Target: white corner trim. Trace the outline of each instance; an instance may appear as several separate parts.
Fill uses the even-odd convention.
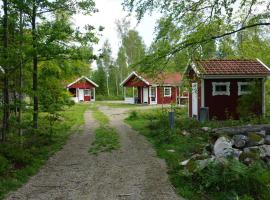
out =
[[[195,64],[194,63],[193,61],[191,64],[191,66],[192,68],[197,75],[201,74],[200,73]]]
[[[230,96],[230,82],[212,82],[212,96],[225,95]],[[226,87],[226,91],[216,91],[216,86],[223,86],[225,85]]]
[[[205,107],[205,80],[203,79],[201,79],[201,107]]]
[[[130,75],[129,73],[129,75],[125,80],[120,83],[120,86],[122,86],[134,75],[140,79],[141,80],[148,85],[150,85],[149,82],[142,77],[138,75],[134,70],[133,73],[132,71]]]
[[[79,78],[73,82],[68,85],[67,84],[67,88],[68,88],[72,85],[83,79],[87,80],[89,82],[95,86],[95,87],[99,87],[97,84],[86,77],[84,76],[83,76]]]
[[[249,94],[252,92],[250,91],[243,91],[241,90],[241,86],[250,85],[252,84],[249,82],[239,82],[237,83],[238,85],[238,96],[240,96],[245,94]]]
[[[265,83],[266,79],[262,79],[262,113],[263,117],[265,117],[266,109],[266,104],[265,106],[266,102],[264,101],[266,101],[265,97],[266,99],[265,88]]]
[[[170,87],[164,87],[164,97],[171,97],[172,95],[172,88]],[[166,95],[165,92],[166,89],[169,89],[170,93],[169,95]]]
[[[270,68],[259,59],[257,57],[256,60],[260,63],[270,72]]]

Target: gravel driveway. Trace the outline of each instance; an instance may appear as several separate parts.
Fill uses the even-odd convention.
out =
[[[49,160],[37,175],[33,176],[23,187],[12,193],[6,199],[41,200],[70,200],[68,199],[77,200],[182,200],[176,194],[168,179],[165,162],[157,157],[149,142],[145,138],[134,131],[127,125],[123,121],[126,115],[128,109],[116,108],[100,107],[101,111],[108,115],[111,121],[111,125],[116,128],[120,136],[121,144],[121,149],[110,153],[102,153],[97,156],[91,155],[87,152],[91,143],[94,139],[94,130],[98,127],[98,123],[93,120],[90,110],[85,113],[85,123],[83,133],[72,135],[69,140],[62,150],[49,159]]]

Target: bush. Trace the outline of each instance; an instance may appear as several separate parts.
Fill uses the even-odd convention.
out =
[[[119,100],[124,100],[123,96],[110,96],[100,95],[96,95],[96,101],[114,101],[118,100],[121,101]]]
[[[133,119],[138,119],[138,112],[134,110],[130,112],[128,119],[132,120]]]
[[[9,163],[7,159],[1,155],[0,156],[0,175],[3,175],[5,173],[9,166]]]
[[[239,199],[253,199],[268,200],[270,195],[270,190],[269,186],[270,182],[270,172],[268,168],[262,163],[258,162],[251,165],[252,166],[247,166],[240,162],[234,159],[224,163],[214,162],[209,165],[204,169],[200,171],[194,172],[190,176],[193,183],[197,185],[198,188],[200,188],[201,193],[213,195],[220,194],[216,199],[238,199],[235,197],[242,197]]]
[[[21,148],[17,145],[15,143],[15,145],[10,144],[8,145],[2,145],[1,150],[0,148],[0,153],[8,160],[13,164],[15,168],[20,168],[25,166],[31,163],[32,161],[32,156],[29,151]]]

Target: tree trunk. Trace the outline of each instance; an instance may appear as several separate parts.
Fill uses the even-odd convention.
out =
[[[37,36],[36,23],[36,19],[37,9],[36,0],[33,0],[32,17],[32,24],[31,22],[32,28],[32,33],[33,51],[33,90],[34,96],[33,115],[33,127],[34,129],[38,129],[38,89],[38,68],[37,49]]]
[[[20,60],[19,77],[19,105],[18,116],[19,132],[19,136],[22,136],[22,126],[21,128],[22,120],[22,103],[23,99],[22,92],[22,77],[23,59],[23,52],[22,54],[23,48],[22,50],[23,44],[23,12],[21,8],[20,11]]]
[[[3,90],[3,119],[2,124],[3,122],[2,133],[2,141],[5,141],[6,139],[6,134],[8,133],[9,127],[9,88],[8,69],[8,24],[8,4],[7,0],[3,0],[3,7],[4,11],[3,22],[3,44],[4,50],[3,48],[4,62],[4,67],[3,65],[4,71]]]
[[[107,95],[110,96],[109,85],[109,76],[107,72],[106,76],[107,90]]]

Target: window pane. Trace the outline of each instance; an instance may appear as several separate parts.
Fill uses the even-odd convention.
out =
[[[165,88],[164,91],[164,95],[166,96],[170,96],[171,94],[171,88]]]
[[[216,87],[216,91],[219,92],[226,92],[227,90],[227,89],[226,85],[217,85]]]
[[[156,88],[151,88],[151,96],[154,97],[156,96]]]
[[[90,91],[88,90],[84,90],[84,94],[85,96],[89,96],[90,95]]]

